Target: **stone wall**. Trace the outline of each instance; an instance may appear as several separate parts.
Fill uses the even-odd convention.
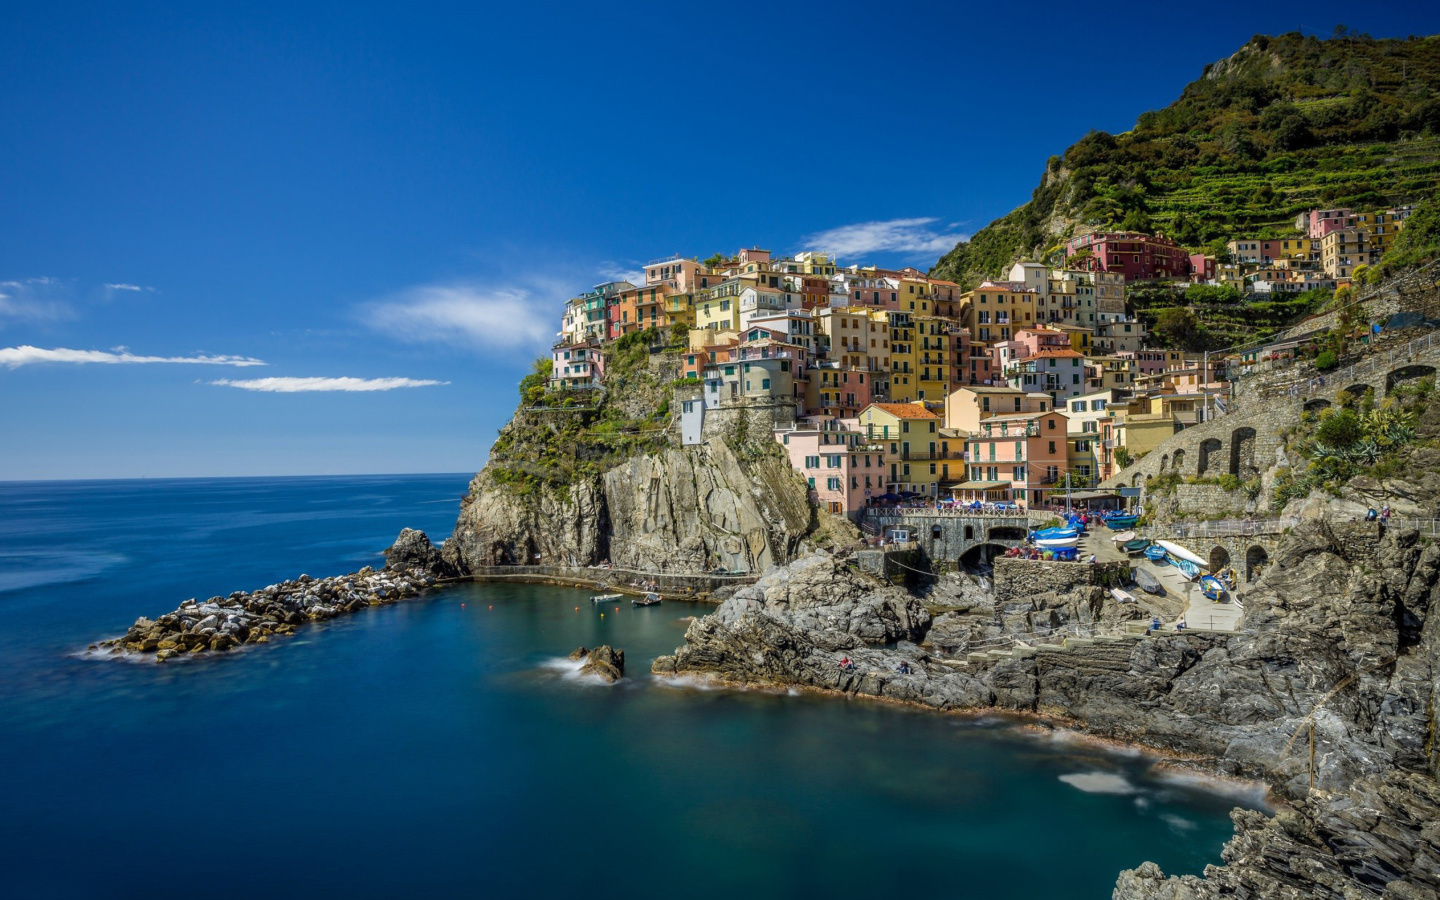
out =
[[[1012,516],[939,514],[929,510],[901,511],[893,516],[867,514],[865,521],[882,528],[903,524],[914,531],[918,544],[925,552],[935,570],[953,569],[962,563],[968,565],[985,562],[1009,548],[1023,544],[1031,523],[1025,515]]]
[[[733,400],[726,400],[722,406],[705,409],[702,436],[705,441],[724,441],[743,435],[750,441],[758,443],[774,442],[774,430],[794,428],[796,420],[794,400],[737,398]]]
[[[996,606],[1002,606],[1009,603],[1027,602],[1037,595],[1052,593],[1066,593],[1078,587],[1101,584],[1114,579],[1115,575],[1128,573],[1131,567],[1125,562],[1098,563],[1042,561],[1006,558],[1002,557],[994,560],[993,586]]]
[[[1182,483],[1175,487],[1172,500],[1173,509],[1176,515],[1215,518],[1221,516],[1242,515],[1257,512],[1257,501],[1253,500],[1242,490],[1227,490],[1219,485]]]

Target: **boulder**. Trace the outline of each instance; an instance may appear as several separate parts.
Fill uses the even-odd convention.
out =
[[[585,657],[585,661],[580,670],[581,674],[595,676],[609,683],[614,683],[624,676],[624,651],[612,648],[608,645],[602,645],[589,652]]]
[[[588,648],[581,646],[572,651],[567,657],[568,660],[575,661],[585,660],[589,654]]]
[[[457,574],[448,562],[444,560],[440,552],[433,546],[425,533],[414,529],[403,528],[392,546],[384,551],[388,570],[397,570],[420,569],[437,577],[452,577]]]

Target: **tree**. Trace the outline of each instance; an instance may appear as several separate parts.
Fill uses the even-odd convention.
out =
[[[1114,449],[1114,460],[1117,466],[1122,469],[1130,465],[1132,458],[1128,449],[1122,446]]]
[[[519,390],[523,403],[527,405],[533,405],[539,402],[543,397],[553,369],[553,360],[547,357],[535,360],[531,373],[523,377],[519,384]]]
[[[1193,347],[1198,341],[1202,332],[1201,324],[1194,311],[1186,307],[1174,307],[1161,311],[1157,317],[1154,330],[1157,337],[1166,346],[1184,348]]]
[[[722,264],[727,259],[722,253],[717,253],[703,260],[703,264],[708,268],[715,268]]]

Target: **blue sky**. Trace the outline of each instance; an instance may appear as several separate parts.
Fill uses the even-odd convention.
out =
[[[515,382],[553,338],[564,297],[668,253],[703,256],[755,244],[779,251],[843,250],[842,262],[930,265],[955,240],[1028,199],[1048,158],[1094,127],[1120,132],[1257,32],[1330,32],[1337,22],[1384,37],[1440,31],[1440,8],[1429,4],[1110,4],[1098,15],[1071,4],[378,4],[358,2],[221,5],[6,3],[0,15],[7,46],[0,69],[0,479],[474,471],[515,404]]]

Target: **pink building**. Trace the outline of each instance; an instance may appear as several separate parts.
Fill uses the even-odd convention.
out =
[[[981,421],[979,431],[969,436],[967,458],[969,480],[955,488],[956,499],[963,502],[1013,500],[1033,508],[1045,504],[1045,490],[1051,490],[1067,467],[1067,420],[1064,414],[1051,410],[1046,412],[995,415]]]
[[[1074,237],[1066,243],[1066,268],[1092,272],[1102,272],[1122,275],[1126,281],[1187,277],[1190,272],[1190,259],[1186,251],[1174,242],[1162,236],[1125,232],[1098,232]]]
[[[1331,209],[1329,210],[1314,210],[1302,215],[1307,222],[1306,232],[1309,238],[1316,240],[1321,239],[1331,232],[1356,225],[1356,218],[1354,212],[1349,209]]]
[[[1207,282],[1215,280],[1216,274],[1216,258],[1202,253],[1190,254],[1191,280],[1197,282]]]
[[[869,499],[886,493],[886,473],[882,445],[868,443],[861,432],[829,428],[817,429],[801,428],[796,430],[775,432],[776,439],[785,449],[793,466],[805,479],[816,500],[831,512],[855,518],[863,511]]]
[[[807,377],[805,408],[808,414],[832,419],[839,418],[854,418],[872,402],[872,391],[875,385],[875,375],[862,368],[837,366],[825,363],[806,370]]]
[[[583,342],[574,344],[561,344],[552,348],[552,369],[550,381],[552,386],[564,388],[584,388],[599,384],[604,373],[604,358],[597,342]]]

